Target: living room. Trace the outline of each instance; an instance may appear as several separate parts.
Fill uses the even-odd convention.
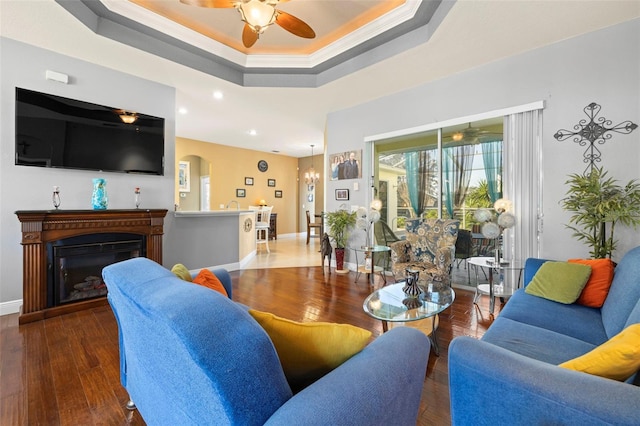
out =
[[[543,104],[540,140],[541,152],[541,199],[539,215],[533,217],[538,252],[531,255],[553,259],[588,256],[588,249],[565,228],[570,215],[559,206],[566,190],[567,175],[584,171],[583,148],[569,140],[560,142],[552,136],[560,129],[570,129],[585,117],[583,109],[593,101],[602,106],[602,116],[616,124],[626,120],[640,124],[640,17],[638,2],[618,2],[606,7],[622,7],[627,17],[604,27],[594,25],[591,31],[526,52],[500,59],[473,69],[462,71],[448,69],[443,63],[440,77],[411,88],[339,110],[327,112],[324,151],[325,165],[330,154],[347,150],[365,150],[376,136],[507,109],[539,102]],[[2,30],[1,48],[2,91],[1,108],[1,184],[0,219],[2,243],[0,250],[0,315],[18,312],[22,297],[22,254],[20,227],[14,212],[18,210],[46,210],[51,208],[51,188],[54,184],[62,189],[62,209],[88,209],[91,193],[91,179],[98,176],[93,172],[21,167],[14,164],[15,87],[22,87],[102,104],[122,106],[166,118],[165,176],[107,174],[110,208],[131,208],[133,201],[133,187],[142,187],[145,207],[172,209],[176,200],[175,179],[177,131],[176,89],[169,84],[140,77],[134,68],[156,68],[159,75],[165,73],[164,61],[146,54],[135,57],[131,48],[106,43],[96,36],[95,50],[80,55],[67,46],[70,41],[59,36],[37,42],[19,33],[12,25]],[[638,177],[640,155],[639,132],[617,136],[599,147],[603,153],[601,165],[622,183]],[[351,190],[350,205],[368,205],[369,176],[373,166],[365,161],[361,180],[348,181],[351,189],[356,182],[361,190]],[[169,266],[182,260],[186,253],[173,251],[170,242],[174,233],[173,219],[170,214],[166,217],[164,263]],[[640,244],[640,232],[620,232],[620,243],[613,260],[619,261],[623,253]],[[325,211],[335,211],[343,202],[332,196],[344,183],[325,180]],[[126,63],[121,68],[100,62],[101,49],[119,52]],[[73,84],[63,85],[46,80],[43,73],[49,69],[68,74]],[[379,78],[390,86],[405,73],[420,73],[421,69],[399,70],[394,79],[384,75]],[[62,12],[56,10],[51,16],[62,17],[61,25],[77,25]],[[254,161],[248,161],[246,177],[256,173]],[[568,25],[579,16],[563,16],[564,24]],[[359,88],[357,80],[345,77],[346,83]],[[38,24],[25,19],[23,29]],[[455,45],[448,55],[456,57]],[[259,153],[270,160],[273,154]],[[235,191],[236,183],[230,183],[228,187]],[[526,199],[527,193],[515,191]]]

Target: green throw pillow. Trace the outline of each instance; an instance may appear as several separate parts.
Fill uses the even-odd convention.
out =
[[[190,273],[188,269],[182,264],[177,264],[172,267],[171,272],[175,274],[178,278],[182,279],[182,280],[191,282],[192,278]]]
[[[572,304],[577,300],[586,284],[591,274],[591,267],[587,265],[564,262],[557,262],[547,261],[538,270],[525,290],[526,293],[561,303],[566,304]]]

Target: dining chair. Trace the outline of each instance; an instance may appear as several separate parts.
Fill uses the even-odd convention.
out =
[[[264,206],[259,209],[255,210],[256,214],[255,224],[256,234],[256,250],[260,244],[264,244],[268,253],[270,253],[269,244],[268,245],[269,237],[270,221],[270,217],[273,206]]]
[[[468,285],[470,285],[470,273],[469,268],[467,265],[467,259],[475,255],[473,239],[473,235],[471,231],[464,229],[458,229],[458,236],[456,240],[455,249],[455,259],[456,267],[459,268],[460,263],[464,261],[465,263],[465,268],[467,271]]]
[[[310,213],[307,209],[306,213],[307,233],[306,244],[309,244],[310,239],[311,235],[311,229],[314,229],[314,232],[313,237],[317,237],[319,238],[322,236],[323,232],[323,226],[322,219],[320,222],[316,223],[311,223]]]

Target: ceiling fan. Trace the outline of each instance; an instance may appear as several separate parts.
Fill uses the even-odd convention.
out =
[[[245,47],[249,48],[255,44],[259,37],[267,27],[275,23],[284,29],[297,36],[305,38],[315,38],[315,32],[308,24],[296,17],[280,10],[276,9],[276,5],[290,0],[179,0],[183,3],[188,5],[212,8],[236,8],[239,12],[242,20],[245,24],[242,35],[242,40]]]
[[[481,142],[480,138],[484,137],[493,136],[502,136],[502,133],[497,132],[493,132],[476,127],[472,127],[470,122],[467,127],[461,131],[455,132],[449,136],[450,140],[456,142],[460,142],[462,141],[470,143],[476,143]]]

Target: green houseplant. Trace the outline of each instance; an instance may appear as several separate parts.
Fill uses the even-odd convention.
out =
[[[566,182],[569,186],[566,197],[561,201],[564,209],[573,213],[567,226],[579,241],[583,241],[591,248],[590,255],[594,258],[611,258],[612,253],[615,249],[617,241],[614,237],[615,228],[618,223],[635,228],[640,224],[640,184],[635,180],[631,180],[624,186],[619,185],[616,180],[607,176],[607,172],[600,168],[595,167],[587,174],[571,174]]]
[[[336,270],[343,270],[344,266],[344,252],[349,235],[350,228],[354,226],[356,222],[356,212],[349,212],[343,209],[340,209],[333,212],[329,212],[326,214],[327,220],[327,224],[329,228],[329,235],[335,240]]]

